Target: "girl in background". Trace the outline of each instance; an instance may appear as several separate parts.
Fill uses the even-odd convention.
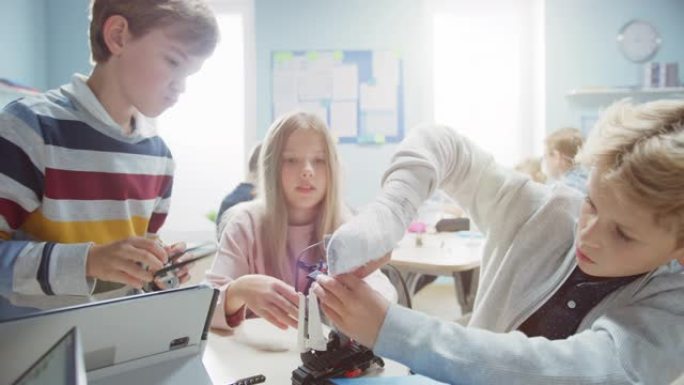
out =
[[[312,265],[325,259],[324,236],[333,233],[349,215],[341,200],[338,159],[334,142],[325,123],[314,114],[295,112],[279,117],[270,127],[262,146],[260,161],[259,195],[254,201],[241,203],[228,210],[221,219],[219,229],[219,251],[206,279],[221,292],[212,321],[212,327],[229,330],[239,325],[247,315],[247,310],[281,328],[297,327],[297,293],[306,290],[308,271],[300,265]],[[396,290],[381,272],[377,271],[365,278],[367,282],[392,302],[396,302]]]

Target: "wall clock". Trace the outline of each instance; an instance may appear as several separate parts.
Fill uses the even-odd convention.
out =
[[[617,39],[618,45],[621,51],[627,59],[637,63],[642,63],[647,61],[654,57],[662,43],[662,39],[654,26],[646,21],[640,20],[632,20],[625,24],[619,32]]]

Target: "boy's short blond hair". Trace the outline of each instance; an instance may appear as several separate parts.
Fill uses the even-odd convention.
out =
[[[191,43],[192,53],[198,55],[208,55],[212,53],[218,41],[219,34],[217,22],[212,12],[206,3],[201,0],[92,0],[90,10],[91,21],[89,34],[92,58],[95,63],[102,63],[107,61],[111,54],[105,43],[103,36],[103,29],[105,21],[113,15],[120,15],[127,20],[129,31],[137,38],[141,37],[153,29],[173,26],[179,32],[174,36],[181,40]]]
[[[630,201],[654,211],[656,221],[668,219],[667,226],[675,225],[681,242],[684,238],[684,171],[684,101],[676,100],[664,100],[635,105],[629,101],[623,100],[609,107],[601,116],[578,157],[579,162],[601,174],[601,178],[616,187],[616,191]]]
[[[574,159],[583,144],[584,140],[580,130],[575,128],[567,127],[555,131],[547,136],[545,140],[546,150],[557,151],[566,159],[571,162],[574,162]]]

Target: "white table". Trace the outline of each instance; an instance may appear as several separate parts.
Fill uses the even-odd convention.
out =
[[[480,236],[465,236],[454,233],[427,233],[421,234],[407,233],[392,252],[391,259],[389,263],[400,271],[407,285],[409,296],[414,294],[417,282],[422,274],[453,276],[455,283],[456,297],[464,314],[472,310],[481,260],[484,239]],[[400,297],[404,294],[399,290]]]
[[[300,354],[297,348],[297,330],[290,328],[285,331],[279,329],[262,319],[248,319],[236,331],[234,335],[222,335],[211,331],[203,357],[203,362],[212,380],[215,385],[226,385],[237,379],[259,374],[266,375],[266,384],[291,385],[291,372],[301,365]],[[408,370],[405,366],[384,358],[385,364],[384,369],[375,370],[367,375],[384,376],[400,376],[408,374]]]

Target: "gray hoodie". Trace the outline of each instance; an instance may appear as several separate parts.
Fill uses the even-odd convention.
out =
[[[384,178],[384,183],[400,180],[407,190],[406,195],[419,194],[424,201],[436,187],[441,188],[466,209],[476,224],[487,235],[474,310],[468,328],[446,322],[391,304],[374,348],[377,354],[404,363],[416,372],[453,384],[669,384],[684,370],[684,269],[676,262],[661,267],[611,293],[585,316],[575,335],[563,340],[552,341],[542,337],[529,338],[515,330],[554,294],[576,266],[574,251],[575,229],[582,197],[569,188],[561,186],[551,189],[496,164],[492,157],[450,128],[441,126],[417,128],[402,144]],[[424,189],[426,180],[430,188]]]

